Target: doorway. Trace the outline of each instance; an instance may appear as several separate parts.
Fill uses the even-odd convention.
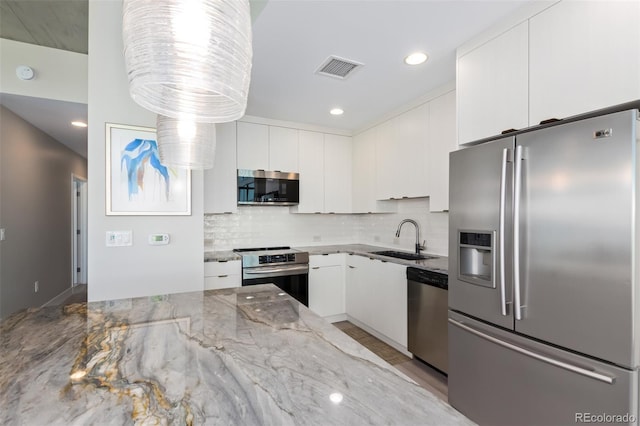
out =
[[[72,174],[71,187],[71,191],[72,207],[71,211],[72,215],[72,234],[71,238],[72,242],[72,287],[82,284],[87,284],[87,219],[88,215],[87,194],[87,179]]]

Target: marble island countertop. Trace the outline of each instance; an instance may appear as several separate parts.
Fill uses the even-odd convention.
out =
[[[199,424],[285,425],[304,424],[373,424],[468,425],[472,422],[274,286],[268,284],[233,289],[176,294],[35,309],[16,313],[0,323],[0,424]]]
[[[320,245],[314,246],[292,247],[295,249],[309,252],[310,255],[316,255],[340,253],[344,253],[369,257],[396,263],[434,271],[446,274],[448,273],[448,258],[444,256],[434,255],[434,258],[421,260],[405,260],[372,254],[377,251],[394,250],[387,247],[383,247],[361,244],[340,244],[338,245]],[[230,250],[218,251],[206,252],[204,258],[205,262],[216,261],[224,261],[237,260],[241,259],[240,255]],[[423,254],[433,256],[428,253],[424,252]]]

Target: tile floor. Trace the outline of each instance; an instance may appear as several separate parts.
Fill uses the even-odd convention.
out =
[[[411,359],[375,337],[351,323],[347,321],[333,323],[335,326],[361,344],[386,361],[400,371],[411,378],[422,387],[430,391],[442,400],[447,401],[448,388],[446,376],[418,359]]]

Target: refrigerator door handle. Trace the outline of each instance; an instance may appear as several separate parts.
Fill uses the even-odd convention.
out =
[[[612,385],[616,382],[616,378],[577,366],[566,362],[543,355],[502,340],[482,332],[452,318],[448,318],[449,323],[487,341],[529,357],[530,357],[568,371]]]
[[[521,188],[522,176],[522,163],[523,159],[522,150],[522,146],[518,145],[515,149],[514,168],[515,179],[514,183],[513,228],[513,260],[514,304],[514,316],[516,320],[522,320],[521,301],[520,276],[520,225],[519,221],[520,215]]]
[[[504,148],[502,152],[500,191],[499,218],[499,261],[500,265],[499,278],[501,315],[507,316],[507,306],[505,284],[505,226],[506,204],[506,177],[509,152],[509,148]]]

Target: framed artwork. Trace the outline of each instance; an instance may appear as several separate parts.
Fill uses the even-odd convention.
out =
[[[174,168],[163,165],[160,161],[157,143],[156,131],[152,128],[106,123],[106,215],[191,215],[191,174],[189,170]]]

